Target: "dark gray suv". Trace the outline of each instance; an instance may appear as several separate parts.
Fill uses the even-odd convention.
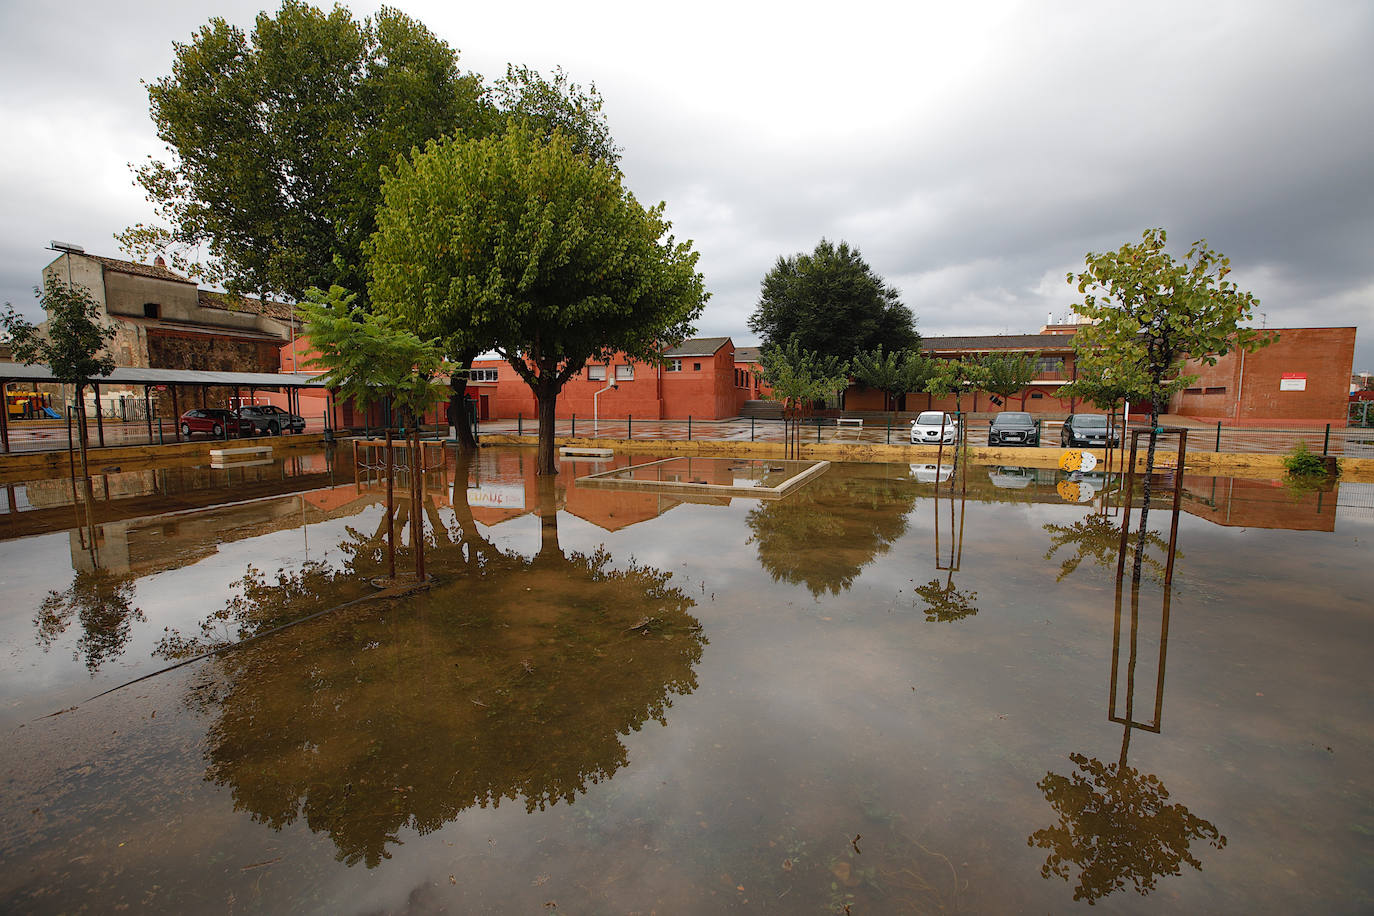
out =
[[[1007,445],[1040,446],[1040,422],[1026,412],[1004,411],[997,414],[990,424],[988,436],[988,446]]]
[[[253,405],[241,407],[238,412],[240,419],[251,425],[252,435],[277,435],[283,432],[303,432],[306,424],[304,418],[290,413],[274,405]]]

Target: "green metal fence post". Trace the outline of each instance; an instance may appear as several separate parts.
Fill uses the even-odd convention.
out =
[[[817,416],[816,420],[817,430],[817,443],[820,444],[821,442],[821,432],[822,428],[821,423],[821,418]]]
[[[633,436],[632,431],[632,415],[627,414],[627,439],[632,440]]]
[[[692,418],[690,414],[688,418],[687,435],[687,439],[690,441],[692,438]]]
[[[891,419],[893,419],[889,416],[887,421],[886,436],[886,444],[890,445],[891,431],[892,426]]]
[[[1331,427],[1331,423],[1326,424],[1324,443],[1323,446],[1323,456],[1327,455],[1329,451],[1329,446]]]
[[[750,418],[751,422],[751,442],[755,440],[755,419],[752,415]]]
[[[1218,420],[1216,434],[1216,442],[1215,451],[1220,453],[1220,443],[1222,426],[1222,422]]]
[[[574,412],[571,416],[571,429],[570,436],[574,438],[576,437],[576,416]]]
[[[518,412],[517,417],[517,435],[523,435],[523,414]]]

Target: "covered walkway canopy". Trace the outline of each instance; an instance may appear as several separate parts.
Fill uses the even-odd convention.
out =
[[[243,391],[253,392],[266,389],[286,390],[295,411],[300,412],[295,393],[304,388],[318,389],[327,387],[322,375],[256,372],[239,372],[130,367],[117,367],[108,375],[91,382],[98,408],[100,385],[142,386],[146,406],[152,387],[165,387],[171,390],[174,414],[179,417],[181,413],[176,387],[200,387],[202,394],[210,387],[233,388],[235,400],[241,400]],[[64,380],[56,378],[47,366],[0,361],[0,393],[7,394],[9,385],[13,382],[62,384]],[[5,451],[9,452],[9,404],[6,396],[4,406],[0,411],[0,443]],[[100,444],[104,444],[103,418],[97,408],[96,418]],[[151,412],[147,418],[151,433]]]

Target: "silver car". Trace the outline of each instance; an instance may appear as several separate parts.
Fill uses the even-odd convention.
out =
[[[920,413],[916,419],[912,421],[911,432],[911,444],[952,444],[958,439],[960,422],[947,413],[940,411],[926,411]]]

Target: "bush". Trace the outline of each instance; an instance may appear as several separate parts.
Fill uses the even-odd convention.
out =
[[[1325,456],[1316,454],[1310,451],[1303,440],[1299,440],[1297,444],[1287,457],[1282,460],[1289,477],[1324,477],[1328,475],[1328,464]],[[1333,476],[1340,474],[1338,465]]]

